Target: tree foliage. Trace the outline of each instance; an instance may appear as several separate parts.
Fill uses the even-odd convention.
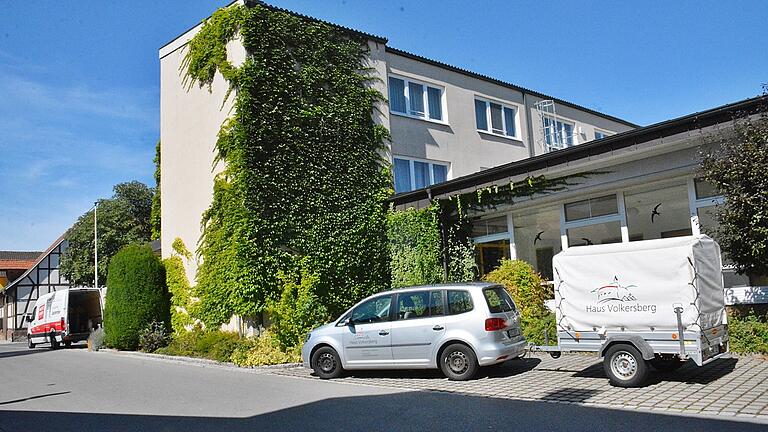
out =
[[[255,4],[251,7],[236,5],[216,11],[189,43],[184,63],[188,85],[209,86],[217,71],[228,81],[235,97],[233,114],[220,131],[216,146],[217,159],[225,162],[225,170],[215,178],[213,200],[203,219],[203,233],[198,251],[202,258],[197,278],[202,320],[213,325],[229,320],[231,315],[255,316],[282,295],[284,283],[279,274],[294,274],[302,267],[318,279],[313,284],[314,294],[331,315],[338,314],[358,299],[389,286],[389,265],[384,202],[391,189],[391,176],[384,159],[387,130],[375,124],[371,115],[384,98],[370,85],[372,81],[366,61],[367,41],[348,31]],[[227,59],[226,44],[238,34],[248,54],[243,64],[235,68]]]
[[[121,249],[110,261],[107,279],[107,293],[105,303],[104,319],[105,339],[107,345],[120,349],[134,350],[138,347],[140,334],[154,321],[166,323],[170,321],[169,297],[165,282],[165,272],[163,264],[148,245],[131,244]]]
[[[759,113],[743,113],[735,118],[733,124],[733,133],[718,134],[711,144],[713,149],[704,154],[700,172],[701,177],[714,186],[717,191],[725,197],[725,202],[717,207],[713,215],[719,226],[715,228],[703,226],[704,231],[715,237],[726,255],[740,272],[755,275],[768,275],[768,106],[764,103]]]
[[[155,192],[152,200],[150,221],[151,225],[151,239],[156,240],[160,238],[161,222],[161,183],[161,144],[159,140],[156,145],[156,151],[154,160],[155,168],[154,176],[155,182]]]
[[[151,236],[150,216],[154,190],[139,182],[135,181],[115,185],[113,198],[100,200],[97,214],[99,270],[99,285],[103,286],[106,281],[108,264],[114,254],[128,244],[149,241]],[[62,257],[61,270],[64,276],[75,286],[92,286],[94,278],[94,218],[93,209],[78,218],[77,222],[64,234],[69,244]]]

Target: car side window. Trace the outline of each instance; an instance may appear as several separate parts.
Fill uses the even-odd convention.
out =
[[[471,311],[473,308],[473,306],[470,294],[468,291],[460,290],[448,290],[447,294],[448,300],[449,313],[452,315],[459,314]]]
[[[404,320],[420,318],[424,318],[429,316],[429,291],[418,291],[416,292],[407,292],[398,294],[398,320]]]
[[[32,312],[31,315],[31,320],[35,320],[36,318],[37,307],[34,307]]]
[[[392,297],[391,295],[386,295],[373,298],[366,301],[361,304],[354,309],[351,317],[354,323],[364,324],[365,323],[372,323],[389,321],[390,310]]]
[[[445,310],[443,296],[443,291],[431,291],[430,294],[430,316],[441,316],[445,314]]]

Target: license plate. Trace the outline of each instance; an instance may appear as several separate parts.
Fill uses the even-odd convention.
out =
[[[510,338],[514,338],[518,336],[519,334],[519,330],[517,329],[511,329],[506,331],[507,335]]]

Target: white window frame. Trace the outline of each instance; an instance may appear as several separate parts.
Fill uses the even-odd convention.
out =
[[[438,85],[394,74],[388,74],[387,88],[389,92],[389,78],[401,79],[404,83],[404,92],[406,112],[393,111],[391,103],[388,103],[390,113],[396,115],[441,124],[448,125],[447,107],[445,87]],[[425,110],[424,117],[411,113],[410,94],[410,84],[415,84],[423,87],[423,102]],[[429,107],[428,88],[431,87],[440,91],[440,104],[442,120],[429,118]]]
[[[561,247],[563,251],[569,249],[567,230],[571,229],[612,222],[620,222],[621,243],[629,243],[629,235],[627,223],[623,191],[613,193],[603,193],[593,194],[583,198],[580,198],[574,201],[564,203],[560,205],[560,219]],[[617,213],[582,219],[571,221],[566,221],[565,207],[568,204],[589,199],[601,197],[615,195],[617,206]]]
[[[437,165],[446,167],[446,181],[451,180],[451,164],[447,162],[416,158],[404,156],[394,155],[392,161],[394,167],[394,160],[397,159],[404,160],[409,162],[410,182],[411,191],[416,190],[415,183],[415,166],[414,162],[419,162],[428,164],[429,168],[429,180],[430,184],[426,187],[429,187],[435,184],[433,166]]]
[[[477,131],[483,133],[505,138],[521,141],[520,135],[521,131],[520,124],[520,110],[518,106],[477,95],[475,95],[474,100],[485,103],[486,122],[488,129],[481,129],[476,125]],[[490,105],[492,103],[502,106],[502,121],[504,133],[503,134],[495,132],[492,126]],[[513,110],[514,124],[515,135],[507,135],[508,127],[507,129],[506,118],[503,113],[504,108]],[[473,109],[476,109],[474,103],[473,104]],[[474,123],[477,123],[476,118]]]
[[[562,143],[563,147],[561,148],[566,148],[575,146],[579,144],[577,137],[578,133],[577,134],[576,123],[573,121],[564,119],[560,117],[555,117],[548,115],[543,115],[548,119],[554,123],[557,129],[557,123],[566,124],[570,125],[572,127],[571,142],[570,144],[566,143]],[[556,148],[556,143],[547,144],[549,147]],[[546,144],[546,127],[543,132],[545,135],[543,138]],[[568,137],[564,135],[560,135],[564,138]],[[558,133],[562,132],[558,130]]]
[[[597,138],[597,134],[599,133],[603,135],[603,138],[606,138],[614,134],[613,132],[608,131],[597,128],[594,128],[595,139],[603,139],[601,138]]]
[[[695,178],[689,178],[687,182],[688,188],[689,203],[692,235],[700,235],[701,232],[699,224],[698,209],[722,204],[725,202],[725,198],[721,195],[705,198],[698,198],[696,194],[695,183]]]
[[[497,217],[506,216],[507,222],[507,232],[504,232],[481,236],[471,238],[472,244],[477,244],[488,243],[503,240],[509,240],[510,255],[510,259],[513,260],[517,259],[514,232],[513,217],[511,212],[508,213],[491,215],[486,218],[481,219],[481,220],[497,218]]]

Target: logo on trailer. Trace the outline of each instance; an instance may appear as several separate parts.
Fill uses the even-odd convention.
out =
[[[630,292],[630,288],[635,288],[637,285],[624,285],[620,283],[617,276],[615,276],[612,282],[604,285],[591,291],[597,293],[598,304],[615,301],[624,302],[637,300],[635,296]]]

